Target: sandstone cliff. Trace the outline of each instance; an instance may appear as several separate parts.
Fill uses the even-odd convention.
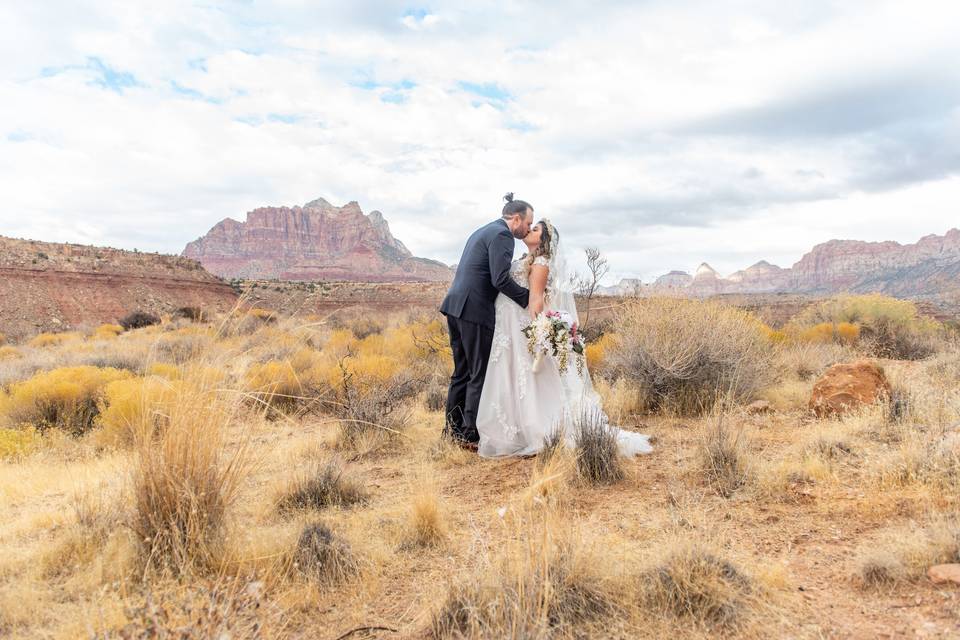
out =
[[[782,268],[764,261],[723,278],[704,262],[692,276],[683,271],[672,271],[652,283],[638,287],[633,278],[603,290],[610,295],[638,291],[642,294],[677,294],[698,297],[735,294],[783,293],[828,294],[845,291],[860,293],[878,292],[899,297],[933,301],[951,306],[960,306],[960,230],[952,229],[942,236],[929,235],[912,244],[902,244],[895,242],[868,242],[848,240],[833,240],[817,245],[790,268]]]
[[[236,303],[237,294],[229,285],[207,272],[195,261],[178,256],[150,254],[87,246],[23,240],[0,237],[0,331],[15,340],[43,331],[60,331],[80,326],[114,322],[131,311],[141,309],[153,312],[169,312],[184,306],[196,306],[212,310],[228,310]]]
[[[449,281],[453,272],[440,262],[414,257],[404,244],[392,236],[387,222],[378,210],[365,215],[355,201],[338,208],[321,198],[299,207],[263,207],[247,213],[245,223],[227,218],[217,224],[204,236],[186,246],[183,255],[197,260],[210,272],[226,278],[259,279],[274,279],[290,281],[352,281],[365,282],[414,281]]]

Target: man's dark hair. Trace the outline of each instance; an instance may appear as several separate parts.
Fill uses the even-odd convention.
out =
[[[514,194],[511,191],[504,196],[505,204],[502,211],[502,218],[508,218],[517,215],[524,215],[527,209],[533,212],[533,207],[528,203],[522,200],[514,200]]]

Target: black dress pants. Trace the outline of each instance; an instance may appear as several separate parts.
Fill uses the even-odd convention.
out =
[[[454,438],[469,442],[478,442],[479,438],[476,423],[480,398],[492,345],[493,329],[474,322],[447,316],[450,339],[454,363],[454,369],[448,392],[446,408],[446,433]]]

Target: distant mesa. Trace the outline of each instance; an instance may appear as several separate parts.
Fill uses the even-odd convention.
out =
[[[668,294],[701,297],[722,294],[796,293],[809,294],[829,294],[847,291],[855,293],[879,292],[898,297],[946,302],[953,306],[960,303],[960,230],[952,229],[944,235],[927,235],[914,244],[901,244],[893,241],[871,242],[848,240],[833,240],[817,245],[790,268],[782,268],[763,260],[748,268],[722,278],[709,264],[702,263],[692,276],[682,271],[672,271],[649,284],[638,284],[637,279],[626,279],[601,291],[608,294],[638,293],[642,295]]]
[[[382,213],[375,210],[365,215],[355,200],[337,208],[322,197],[299,207],[261,207],[248,213],[244,223],[228,218],[215,225],[206,235],[186,245],[183,255],[198,261],[211,273],[230,279],[274,279],[292,281],[416,282],[440,282],[452,279],[453,271],[441,262],[415,257],[402,242],[393,236]]]

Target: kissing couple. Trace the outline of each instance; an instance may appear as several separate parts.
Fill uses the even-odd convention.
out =
[[[467,241],[453,281],[440,309],[447,319],[454,366],[447,397],[445,433],[465,448],[476,450],[484,457],[527,456],[536,454],[558,434],[571,448],[576,442],[576,423],[585,417],[600,421],[615,433],[619,452],[626,457],[653,451],[647,436],[610,426],[584,362],[567,367],[567,358],[548,353],[542,358],[531,353],[536,340],[530,337],[531,326],[551,326],[550,320],[563,318],[562,339],[570,345],[577,337],[577,308],[557,229],[546,218],[534,224],[534,207],[508,193],[501,217],[475,231]],[[515,238],[524,242],[528,252],[518,260],[513,260]]]

